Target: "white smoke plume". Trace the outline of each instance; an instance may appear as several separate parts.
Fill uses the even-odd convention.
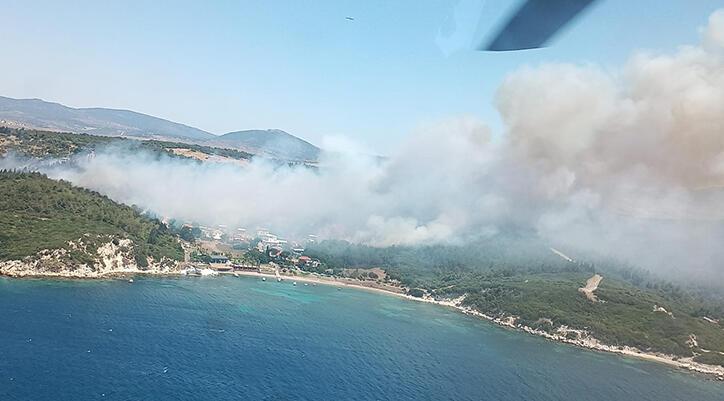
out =
[[[621,71],[612,74],[594,66],[552,65],[524,69],[510,75],[498,90],[498,107],[509,129],[506,140],[508,163],[522,169],[532,176],[526,196],[513,199],[536,200],[529,207],[535,209],[538,232],[545,237],[596,249],[642,262],[651,267],[689,274],[693,271],[714,271],[719,282],[724,284],[721,262],[724,253],[716,243],[723,233],[721,221],[724,216],[724,47],[721,33],[724,28],[724,12],[718,11],[712,15],[704,32],[703,45],[682,47],[673,54],[640,53],[634,56]]]
[[[50,175],[103,193],[118,201],[138,205],[183,221],[246,227],[264,226],[288,236],[314,234],[382,246],[395,244],[458,243],[493,235],[510,226],[528,227],[554,245],[613,255],[651,269],[674,275],[701,275],[724,286],[724,246],[724,135],[724,10],[713,13],[702,33],[702,45],[681,47],[671,54],[638,53],[621,70],[611,72],[592,65],[552,64],[523,68],[509,75],[498,89],[497,104],[508,131],[495,141],[486,126],[472,117],[456,117],[418,130],[398,151],[381,162],[339,140],[331,143],[338,152],[324,154],[318,171],[302,167],[280,167],[257,160],[245,166],[190,161],[108,151],[77,160],[77,168],[51,167],[42,169]]]

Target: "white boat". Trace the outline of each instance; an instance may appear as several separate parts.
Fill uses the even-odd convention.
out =
[[[131,277],[128,281],[129,283],[133,283],[134,281]]]
[[[234,277],[239,277],[239,274],[237,273],[233,273]]]
[[[190,276],[199,276],[201,275],[200,270],[192,266],[183,271],[182,274]]]
[[[262,281],[266,281],[266,277],[262,277]]]
[[[292,285],[296,286],[297,285],[296,281],[292,283],[294,284]]]

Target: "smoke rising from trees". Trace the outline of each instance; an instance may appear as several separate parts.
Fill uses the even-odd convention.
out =
[[[724,9],[711,15],[699,46],[683,46],[668,54],[638,52],[618,71],[607,71],[594,65],[554,64],[524,67],[510,74],[499,87],[496,101],[507,131],[494,139],[485,124],[472,117],[456,117],[419,129],[393,154],[381,161],[343,141],[334,141],[335,152],[324,153],[318,170],[302,167],[281,167],[259,159],[245,166],[216,163],[201,164],[187,160],[126,153],[115,149],[75,159],[72,168],[62,165],[41,167],[48,175],[99,191],[118,201],[139,206],[182,221],[245,227],[266,227],[287,236],[314,234],[380,246],[400,244],[467,243],[495,235],[511,226],[528,228],[555,246],[613,255],[647,267],[675,275],[704,274],[724,285],[724,247],[719,246],[724,234]]]

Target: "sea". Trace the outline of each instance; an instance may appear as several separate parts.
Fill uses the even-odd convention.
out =
[[[47,280],[0,278],[0,400],[42,401],[75,400],[437,400],[555,401],[651,400],[724,401],[724,384],[711,378],[653,362],[587,350],[510,330],[447,308],[358,289],[296,284],[246,277],[225,276],[184,278],[136,278],[133,283],[120,279],[98,280]]]

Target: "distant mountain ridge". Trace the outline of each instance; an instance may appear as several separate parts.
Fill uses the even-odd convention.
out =
[[[0,125],[15,128],[28,128],[44,130],[91,134],[105,136],[123,136],[144,139],[174,140],[197,144],[231,148],[280,159],[314,161],[319,157],[321,149],[310,143],[279,129],[237,131],[218,136],[203,130],[156,117],[132,111],[102,108],[71,108],[58,103],[48,102],[38,99],[17,99],[0,96]]]
[[[170,138],[194,140],[207,140],[215,137],[214,135],[202,130],[148,115],[131,111],[101,108],[72,108],[56,103],[48,102],[38,99],[15,99],[0,96],[0,122],[11,127],[22,127],[110,136],[125,136],[145,138]]]
[[[214,139],[212,142],[222,146],[240,148],[250,153],[263,154],[274,157],[279,157],[296,160],[317,160],[321,151],[318,147],[306,141],[292,135],[284,131],[276,129],[269,129],[267,130],[247,130],[231,132]]]

